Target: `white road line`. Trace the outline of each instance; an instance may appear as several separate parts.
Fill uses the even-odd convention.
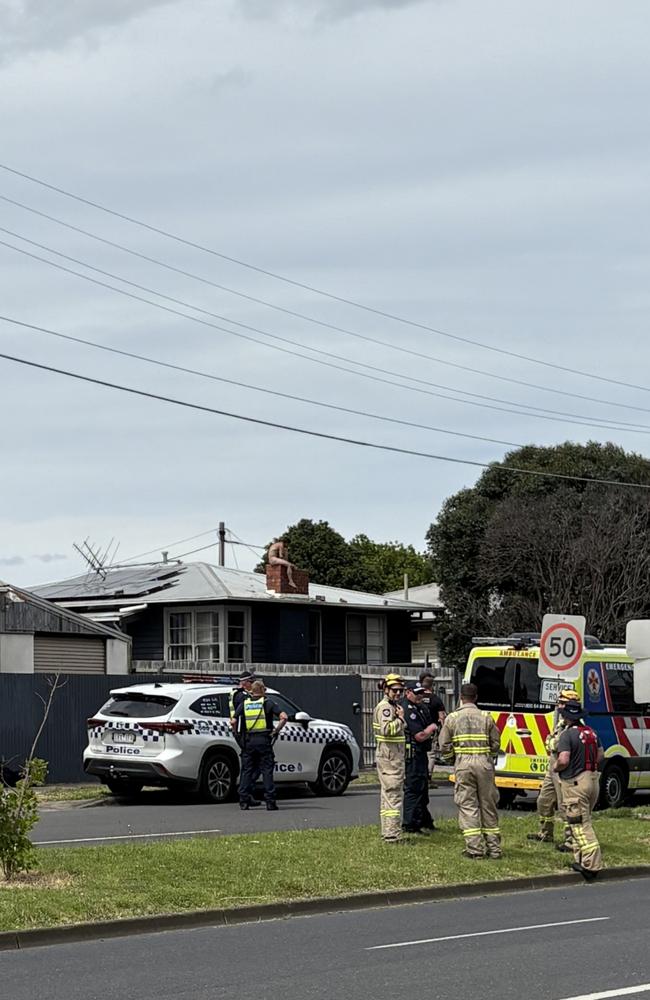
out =
[[[162,838],[185,836],[192,836],[221,833],[222,831],[218,829],[210,829],[208,830],[202,830],[133,834],[117,835],[101,837],[88,837],[43,841],[34,841],[34,846],[50,846],[60,844],[85,843],[141,839]]]
[[[363,950],[380,950],[427,944],[462,939],[527,931],[546,928],[610,920],[608,916],[585,918],[572,920],[491,930],[453,935],[394,943],[369,947]],[[567,1000],[587,1000],[587,998],[567,998]],[[613,996],[617,994],[604,994],[602,996]],[[592,1000],[596,1000],[597,995],[594,994]]]
[[[607,998],[621,997],[646,992],[650,992],[650,983],[635,986],[625,987],[608,991],[586,994],[579,996],[568,998],[564,1000],[607,1000]]]

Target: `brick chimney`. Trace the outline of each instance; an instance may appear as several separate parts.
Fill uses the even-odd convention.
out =
[[[294,567],[292,570],[293,580],[296,586],[292,588],[289,582],[287,567],[280,565],[266,565],[266,580],[267,590],[282,594],[307,596],[309,591],[309,577],[307,572]]]

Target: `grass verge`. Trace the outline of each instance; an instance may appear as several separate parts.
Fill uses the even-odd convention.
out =
[[[429,837],[413,837],[407,846],[382,845],[376,826],[270,833],[92,848],[49,848],[38,851],[39,878],[0,890],[0,930],[14,930],[116,918],[356,893],[364,891],[445,885],[559,872],[567,868],[567,858],[551,848],[527,842],[525,835],[537,828],[534,816],[503,817],[505,857],[499,861],[472,862],[461,857],[462,841],[455,820],[440,820],[440,830]],[[595,822],[608,867],[647,862],[650,857],[650,827],[634,814],[623,819],[600,813]]]
[[[110,794],[105,785],[97,784],[57,785],[47,785],[37,789],[37,794],[39,801],[44,803],[101,799]]]

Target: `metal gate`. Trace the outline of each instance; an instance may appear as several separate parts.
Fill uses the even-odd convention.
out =
[[[376,745],[373,728],[373,718],[374,710],[382,695],[380,688],[381,676],[364,676],[361,678],[362,694],[363,752],[362,767],[375,767],[375,757]],[[439,685],[435,690],[443,702],[447,712],[451,711],[455,702],[455,696],[448,693]]]

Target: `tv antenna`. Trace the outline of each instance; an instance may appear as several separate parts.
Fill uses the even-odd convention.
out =
[[[120,543],[116,541],[112,538],[104,551],[97,545],[91,545],[87,537],[82,544],[73,543],[73,547],[81,556],[88,566],[91,572],[93,572],[103,580],[106,579],[107,571],[113,563]]]

